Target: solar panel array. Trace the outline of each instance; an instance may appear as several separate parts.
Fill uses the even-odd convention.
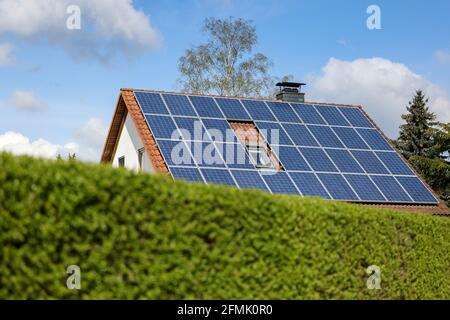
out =
[[[423,183],[374,126],[364,113],[358,107],[319,105],[240,99],[135,91],[135,96],[173,178],[209,184],[220,184],[242,188],[260,189],[270,193],[293,194],[307,196],[317,196],[328,199],[376,203],[434,204],[439,202]],[[284,169],[278,172],[257,169],[243,146],[231,130],[230,121],[253,122],[272,149]]]

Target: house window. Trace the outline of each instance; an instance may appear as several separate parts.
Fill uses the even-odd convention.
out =
[[[123,156],[118,159],[118,163],[119,167],[123,168],[124,166],[125,168],[125,157]]]
[[[274,165],[267,151],[263,146],[259,145],[247,145],[247,148],[251,158],[253,162],[257,168],[268,168],[266,169],[274,168]]]
[[[138,157],[139,167],[139,171],[143,171],[143,160],[145,152],[145,150],[146,149],[142,148],[138,150]]]

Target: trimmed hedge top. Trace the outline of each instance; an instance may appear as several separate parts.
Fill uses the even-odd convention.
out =
[[[375,298],[402,299],[450,299],[450,218],[396,212],[316,199],[274,195],[252,190],[244,191],[233,188],[188,184],[160,176],[138,175],[125,170],[70,161],[50,161],[0,154],[0,299],[195,299],[371,299]],[[66,286],[68,265],[78,265],[81,269],[81,290],[69,290]],[[374,264],[381,268],[381,290],[368,290],[366,268]]]

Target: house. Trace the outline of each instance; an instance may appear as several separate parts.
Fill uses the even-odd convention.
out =
[[[177,179],[210,184],[220,184],[243,188],[260,189],[270,193],[320,197],[328,199],[396,209],[437,214],[449,214],[447,207],[396,149],[360,106],[306,102],[300,89],[302,84],[290,83],[279,83],[281,88],[276,100],[262,99],[236,98],[130,89],[121,90],[100,162],[137,171],[165,174]]]

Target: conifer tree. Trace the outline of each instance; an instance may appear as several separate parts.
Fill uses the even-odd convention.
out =
[[[414,97],[409,103],[407,109],[408,113],[403,115],[402,118],[406,123],[400,126],[400,133],[397,145],[402,153],[408,158],[412,156],[419,156],[434,157],[433,138],[433,127],[437,124],[435,121],[436,115],[429,110],[428,103],[428,98],[426,98],[422,90],[417,90]]]

